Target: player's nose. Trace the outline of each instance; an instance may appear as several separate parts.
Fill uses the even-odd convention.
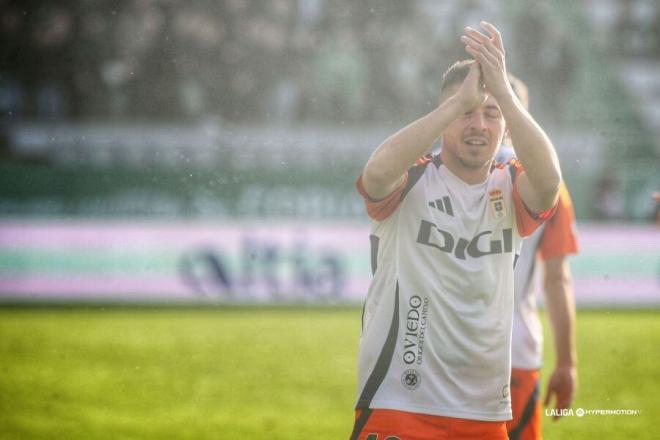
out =
[[[477,110],[473,112],[472,117],[470,122],[471,128],[476,129],[480,131],[482,131],[486,130],[486,125],[484,116],[483,112]]]

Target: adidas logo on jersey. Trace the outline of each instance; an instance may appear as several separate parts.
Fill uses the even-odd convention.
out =
[[[494,231],[484,231],[477,234],[471,239],[459,238],[457,239],[450,233],[439,228],[433,223],[422,219],[420,226],[417,239],[417,243],[435,248],[446,253],[453,253],[459,259],[465,260],[467,256],[477,258],[494,254],[511,253],[513,248],[512,229],[509,228],[502,230],[502,239],[486,241],[486,236],[491,235]]]
[[[454,216],[453,210],[450,198],[447,196],[445,196],[441,199],[437,199],[428,203],[429,206],[447,214],[447,215]]]

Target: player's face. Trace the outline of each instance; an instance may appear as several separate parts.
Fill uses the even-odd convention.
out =
[[[472,169],[485,167],[489,166],[501,143],[505,132],[505,122],[499,106],[496,101],[491,95],[487,93],[487,98],[484,104],[462,115],[451,123],[443,133],[443,155],[448,155],[447,159],[457,162],[466,168]]]

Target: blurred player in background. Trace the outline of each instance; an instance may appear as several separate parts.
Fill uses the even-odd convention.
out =
[[[356,184],[372,220],[371,251],[374,275],[364,307],[358,366],[358,398],[352,439],[399,438],[409,440],[420,439],[507,438],[505,421],[511,419],[510,388],[510,351],[513,304],[514,265],[523,239],[555,212],[561,177],[557,157],[551,142],[516,97],[507,77],[501,36],[496,28],[485,22],[480,23],[488,35],[467,27],[461,40],[474,60],[456,63],[444,74],[439,107],[392,135],[372,154]],[[513,160],[507,165],[495,165],[494,158],[507,130],[520,162]],[[444,147],[438,156],[426,155],[440,136]]]
[[[539,385],[540,370],[542,365],[543,334],[535,298],[535,271],[537,254],[542,262],[543,284],[545,307],[553,330],[556,359],[556,365],[549,381],[545,396],[546,407],[554,397],[554,408],[558,410],[569,408],[577,385],[577,363],[575,341],[575,303],[571,275],[566,256],[577,253],[577,242],[574,226],[574,214],[570,197],[566,187],[562,184],[556,213],[524,241],[515,269],[511,388],[513,419],[506,424],[511,440],[538,440],[542,438],[541,420],[542,412]],[[508,75],[514,91],[525,108],[529,109],[529,96],[527,87],[520,79]],[[515,157],[510,139],[506,139],[495,158],[499,162],[507,162]]]

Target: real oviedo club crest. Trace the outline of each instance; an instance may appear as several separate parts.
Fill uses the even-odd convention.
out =
[[[498,220],[503,218],[506,214],[504,198],[500,189],[494,189],[488,193],[489,195],[489,204],[491,212],[493,219]]]

